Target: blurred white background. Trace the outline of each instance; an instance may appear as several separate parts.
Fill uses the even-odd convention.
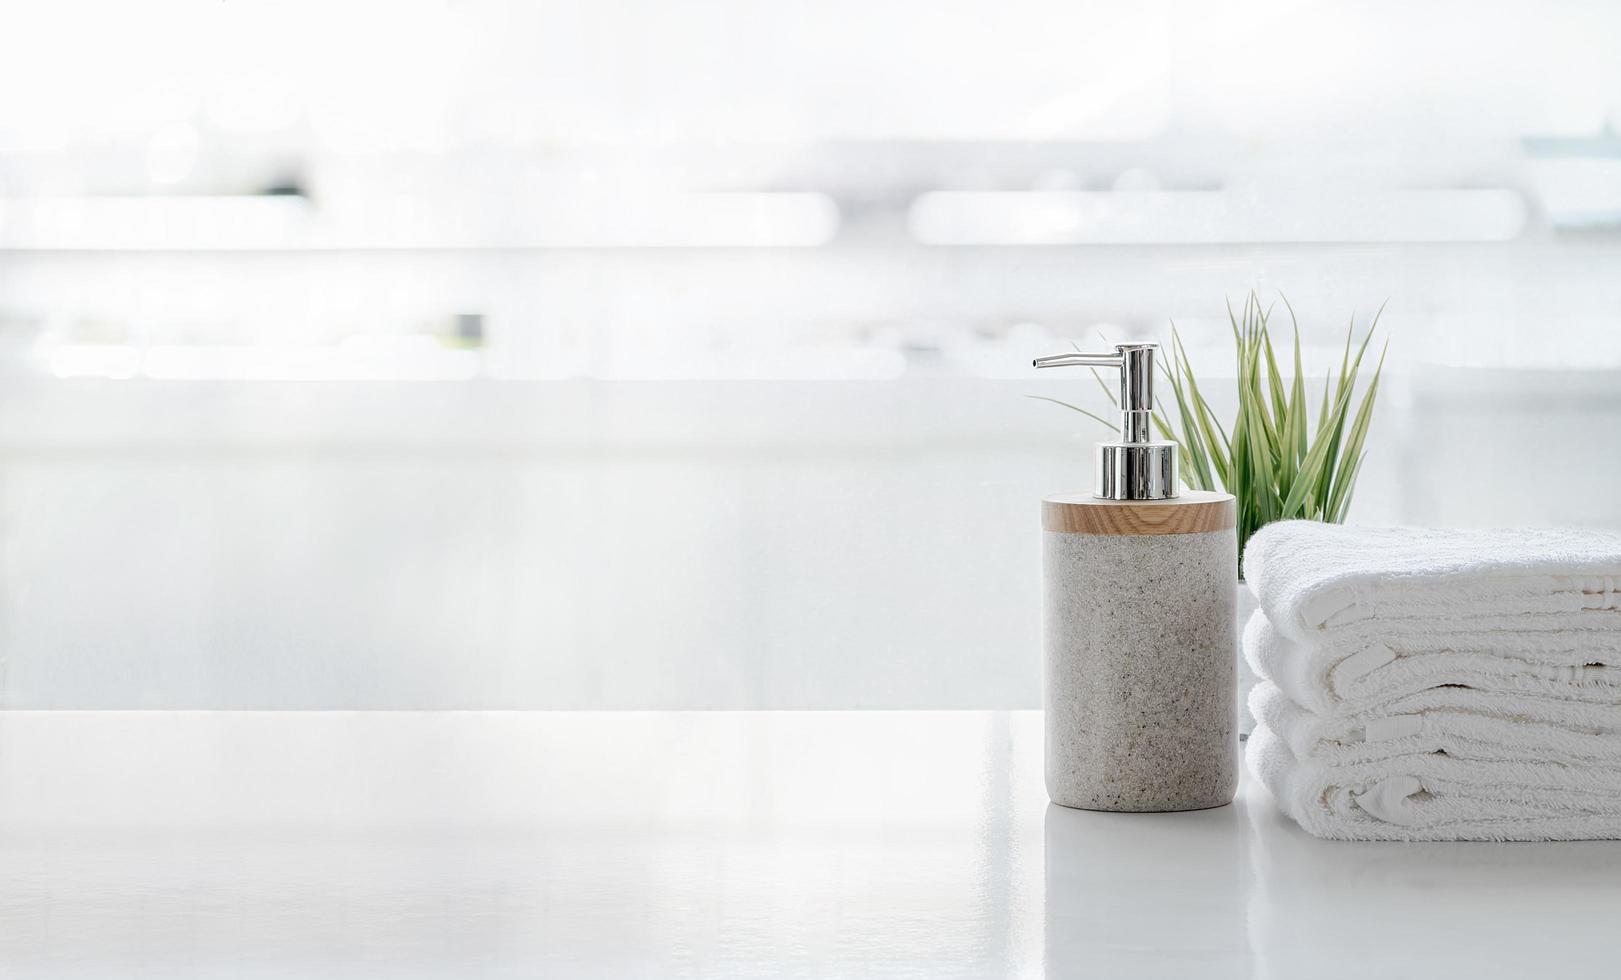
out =
[[[1202,374],[1231,377],[1224,303],[1253,289],[1290,298],[1318,372],[1383,301],[1391,357],[1353,522],[1621,524],[1621,5],[1603,3],[1012,2],[272,2],[268,0],[6,3],[0,61],[0,702],[9,707],[1030,707],[1039,704],[1039,496],[1088,485],[1093,423],[1026,394],[1102,403],[1085,374],[1035,377],[1031,355],[1183,331]]]

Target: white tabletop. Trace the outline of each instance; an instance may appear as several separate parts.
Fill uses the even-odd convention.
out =
[[[701,975],[1318,977],[1612,975],[1621,946],[1621,845],[1381,845],[1316,842],[1277,815],[1264,792],[1246,783],[1235,806],[1200,813],[1120,816],[1049,807],[1040,781],[1040,714],[953,712],[586,714],[555,713],[14,713],[0,714],[0,975],[22,977],[411,977]]]

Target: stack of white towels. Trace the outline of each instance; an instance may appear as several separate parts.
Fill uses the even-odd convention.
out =
[[[1266,526],[1247,544],[1243,569],[1261,607],[1243,630],[1244,656],[1261,679],[1248,700],[1258,723],[1246,749],[1249,765],[1285,812],[1316,837],[1363,840],[1549,840],[1621,838],[1621,533],[1546,529],[1491,531],[1351,527],[1294,520]]]

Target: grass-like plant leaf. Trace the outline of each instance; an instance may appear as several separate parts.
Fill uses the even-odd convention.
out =
[[[1051,402],[1077,412],[1106,426],[1116,427],[1117,423],[1112,422],[1088,410],[1068,402],[1047,396],[1039,395],[1029,395],[1033,399]]]

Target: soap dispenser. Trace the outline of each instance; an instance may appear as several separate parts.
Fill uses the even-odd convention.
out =
[[[1171,811],[1210,808],[1230,803],[1236,790],[1238,753],[1235,695],[1237,553],[1235,497],[1227,493],[1178,490],[1176,444],[1151,438],[1156,344],[1124,344],[1110,354],[1060,354],[1035,360],[1034,367],[1117,367],[1121,421],[1119,440],[1097,444],[1093,491],[1049,496],[1042,501],[1045,671],[1045,778],[1050,800],[1064,806],[1107,811]]]

